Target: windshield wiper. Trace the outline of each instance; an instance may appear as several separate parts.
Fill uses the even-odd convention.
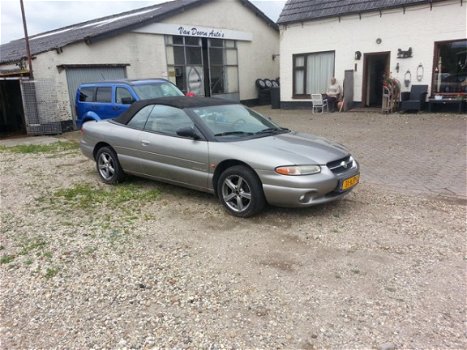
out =
[[[290,130],[286,128],[267,128],[262,130],[261,130],[255,133],[256,134],[274,134],[280,132],[289,132]]]
[[[213,135],[216,136],[221,136],[238,135],[252,135],[252,133],[241,131],[227,131],[229,132],[224,132]]]

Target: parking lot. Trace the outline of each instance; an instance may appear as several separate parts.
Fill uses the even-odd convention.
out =
[[[346,145],[361,163],[362,183],[344,200],[332,204],[300,210],[269,208],[263,214],[248,220],[231,217],[211,195],[135,178],[115,187],[104,186],[99,180],[92,162],[84,158],[74,146],[44,148],[38,153],[28,153],[23,149],[0,149],[1,201],[0,255],[1,261],[0,337],[2,348],[14,349],[33,348],[197,348],[372,349],[435,348],[456,349],[467,348],[465,292],[466,254],[465,250],[466,214],[466,119],[464,115],[425,114],[389,115],[366,113],[313,114],[309,111],[272,110],[268,107],[257,107],[258,111],[290,129],[321,135]],[[63,137],[75,139],[75,133]]]

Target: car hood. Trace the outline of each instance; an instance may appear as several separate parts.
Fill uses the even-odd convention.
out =
[[[304,133],[290,132],[287,133],[263,137],[261,138],[246,140],[241,142],[242,148],[262,153],[269,156],[273,155],[277,160],[281,160],[283,164],[318,164],[323,165],[331,161],[343,158],[349,155],[349,151],[344,146],[321,137]]]

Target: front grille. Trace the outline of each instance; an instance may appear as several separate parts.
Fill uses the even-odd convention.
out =
[[[326,164],[327,166],[333,173],[338,174],[343,173],[353,167],[354,163],[353,159],[350,155],[346,157],[335,161],[330,162]]]

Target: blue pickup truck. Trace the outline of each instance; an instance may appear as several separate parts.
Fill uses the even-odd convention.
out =
[[[76,127],[81,128],[82,124],[92,120],[96,121],[104,119],[115,118],[128,109],[131,104],[136,101],[161,97],[172,96],[184,96],[183,92],[178,89],[173,83],[165,79],[149,79],[145,80],[127,80],[105,81],[93,83],[84,83],[79,86],[76,93],[75,105],[76,115]]]

